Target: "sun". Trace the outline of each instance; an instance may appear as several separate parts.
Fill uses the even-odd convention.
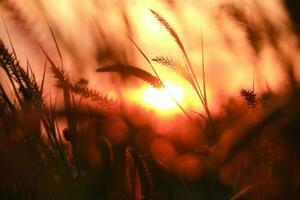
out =
[[[184,93],[183,89],[175,84],[171,82],[164,82],[165,88],[161,88],[159,89],[151,87],[146,88],[143,92],[141,96],[141,98],[145,103],[147,105],[159,111],[170,111],[175,110],[177,109],[177,105],[175,101],[173,100],[175,100],[179,103],[183,102]]]
[[[176,115],[182,112],[182,108],[186,110],[201,110],[201,107],[199,107],[199,102],[195,101],[196,97],[193,90],[190,86],[186,81],[179,78],[177,79],[173,77],[173,79],[165,80],[163,81],[166,88],[154,88],[150,85],[143,84],[139,87],[126,90],[126,95],[129,103],[133,105],[137,105],[142,107],[147,110],[151,110],[160,115],[161,116],[167,116],[167,117]],[[178,103],[180,106],[179,108]]]

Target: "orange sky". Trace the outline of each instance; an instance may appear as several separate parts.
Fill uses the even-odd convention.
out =
[[[210,1],[182,1],[178,0],[173,6],[162,1],[137,1],[133,0],[123,1],[97,1],[82,1],[62,0],[42,1],[41,6],[36,6],[33,0],[16,0],[17,4],[31,24],[33,34],[37,35],[35,39],[42,43],[51,54],[58,61],[53,43],[49,43],[51,37],[47,28],[43,15],[47,15],[49,20],[62,35],[60,35],[65,41],[58,39],[64,55],[65,68],[70,72],[75,79],[84,76],[89,79],[92,87],[110,95],[114,98],[118,98],[118,90],[121,85],[114,85],[107,74],[95,74],[94,70],[101,64],[94,59],[95,51],[95,39],[90,32],[95,30],[91,21],[95,20],[103,30],[106,36],[117,47],[124,48],[129,61],[151,72],[145,60],[134,48],[126,37],[126,27],[123,20],[121,10],[124,8],[131,26],[134,39],[144,51],[150,59],[159,56],[168,56],[179,62],[184,63],[182,54],[173,39],[163,27],[157,21],[149,11],[149,9],[154,9],[164,16],[176,30],[186,48],[199,80],[201,83],[201,30],[203,31],[204,51],[208,97],[210,107],[215,111],[227,96],[238,96],[241,88],[251,88],[252,84],[253,71],[259,74],[256,78],[256,91],[262,91],[266,89],[266,83],[274,90],[282,88],[283,80],[281,68],[276,57],[269,46],[264,46],[259,59],[254,60],[244,34],[236,24],[229,20],[219,9],[220,3],[227,2],[218,0]],[[39,66],[43,59],[37,47],[19,32],[20,27],[12,22],[10,13],[4,13],[4,18],[7,20],[14,43],[22,62],[27,57],[32,61],[36,72],[42,74]],[[289,50],[297,48],[294,36],[287,30],[286,17],[282,9],[279,5],[279,0],[275,0],[270,3],[259,1],[260,5],[270,18],[282,31],[283,42],[281,47],[288,53],[293,53],[294,58],[299,57],[299,52]],[[202,107],[191,87],[186,81],[158,65],[154,65],[164,81],[171,82],[181,93],[181,103],[188,109],[203,111]],[[123,91],[126,100],[143,105],[153,106],[151,98],[155,97],[154,91],[144,84],[128,84]],[[236,1],[237,5],[241,3],[256,21],[256,11],[251,3],[247,1]],[[220,29],[220,23],[233,44],[233,49],[229,48]],[[1,26],[1,37],[6,37]],[[170,108],[174,109],[174,104],[168,102]],[[74,55],[70,55],[70,48],[74,51]],[[71,47],[65,47],[67,43]],[[44,13],[40,13],[44,8]]]

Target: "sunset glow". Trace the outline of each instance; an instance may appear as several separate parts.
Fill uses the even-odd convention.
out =
[[[125,200],[158,199],[171,200],[194,199],[300,199],[300,125],[300,0],[247,1],[231,0],[76,0],[0,0],[0,11],[2,19],[0,25],[0,199],[92,199]]]
[[[152,87],[147,88],[142,94],[141,97],[144,102],[150,106],[158,110],[165,111],[169,111],[175,109],[176,109],[177,106],[175,101],[174,100],[175,98],[178,103],[182,103],[184,96],[184,92],[182,88],[178,86],[171,82],[166,82],[165,84],[166,88],[157,89]]]

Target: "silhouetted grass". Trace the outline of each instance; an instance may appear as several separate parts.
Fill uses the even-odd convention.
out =
[[[133,31],[124,7],[122,11],[129,38],[152,69],[154,74],[127,62],[122,48],[115,51],[108,36],[105,46],[99,49],[102,59],[111,61],[116,64],[101,64],[97,72],[116,72],[126,77],[133,76],[157,88],[165,88],[164,82],[153,65],[152,61],[164,66],[180,75],[191,84],[204,109],[205,113],[194,117],[174,99],[183,113],[189,120],[178,118],[171,124],[173,135],[163,134],[155,127],[161,123],[165,126],[169,125],[158,116],[139,107],[134,110],[134,106],[111,99],[99,89],[90,88],[88,80],[84,78],[74,79],[64,66],[64,52],[60,47],[60,37],[56,37],[55,30],[49,26],[52,40],[59,58],[59,65],[40,44],[40,50],[47,61],[42,67],[43,75],[39,83],[28,60],[25,68],[20,62],[9,34],[10,47],[0,40],[0,199],[130,199],[143,200],[222,199],[300,199],[299,153],[300,85],[297,78],[295,58],[287,55],[280,44],[280,33],[275,26],[258,7],[258,16],[262,20],[257,24],[244,13],[242,8],[232,4],[226,4],[221,8],[245,34],[249,45],[258,59],[264,45],[268,44],[277,57],[283,69],[287,84],[285,88],[279,92],[254,90],[254,79],[252,91],[244,88],[236,92],[237,96],[224,101],[222,110],[212,116],[208,104],[204,56],[205,48],[202,35],[200,47],[202,52],[202,87],[198,82],[193,63],[178,34],[169,22],[158,11],[150,10],[152,14],[175,41],[184,56],[184,66],[168,57],[159,55],[150,60],[133,39]],[[62,105],[58,105],[45,90],[47,71],[50,71],[55,80],[52,84],[62,93]],[[297,37],[299,23],[297,19],[298,4],[288,0],[284,0],[284,4],[292,25],[291,29]],[[14,12],[13,5],[9,4],[10,12]],[[180,130],[186,135],[180,137]],[[125,110],[126,106],[135,111]],[[55,94],[52,88],[50,94]],[[183,130],[182,126],[189,131]]]

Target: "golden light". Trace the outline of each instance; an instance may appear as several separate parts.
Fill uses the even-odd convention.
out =
[[[138,88],[134,88],[127,90],[126,95],[130,103],[142,106],[143,108],[151,110],[158,114],[162,116],[171,116],[178,113],[182,112],[174,100],[175,99],[181,106],[186,107],[188,104],[187,100],[189,99],[188,96],[189,96],[188,91],[180,82],[168,80],[164,81],[165,88],[158,89],[146,84]]]
[[[175,101],[175,100],[179,103],[181,103],[183,99],[184,93],[182,88],[178,86],[171,82],[166,82],[165,84],[165,88],[158,89],[151,87],[150,87],[143,92],[141,96],[142,100],[149,105],[154,108],[162,111],[166,111],[174,109],[176,109],[177,105]]]
[[[126,90],[126,96],[129,103],[140,106],[146,109],[149,109],[160,115],[165,117],[172,116],[179,114],[182,114],[182,110],[178,107],[177,102],[185,111],[194,110],[200,112],[205,112],[201,103],[198,99],[195,92],[189,83],[180,77],[171,75],[161,70],[161,76],[164,84],[166,88],[162,88],[160,89],[154,88],[150,85],[144,84],[137,88],[136,87]],[[212,96],[211,88],[207,87],[207,97],[211,103],[211,104],[215,105],[216,101]],[[166,76],[169,75],[169,77]]]

